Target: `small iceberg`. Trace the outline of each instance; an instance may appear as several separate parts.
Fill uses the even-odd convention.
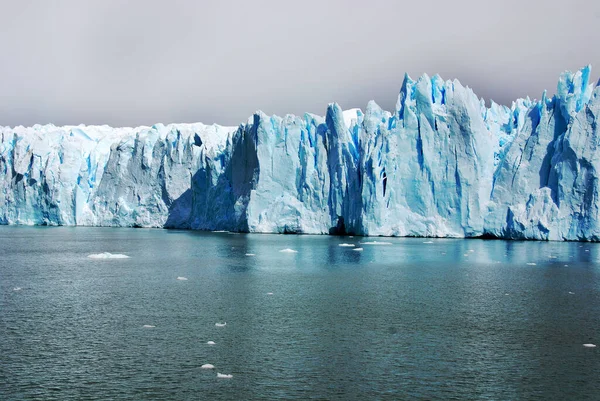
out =
[[[255,254],[253,253],[246,253],[245,256],[255,256]]]
[[[273,292],[268,292],[267,295],[273,295]]]
[[[226,326],[226,322],[222,323],[215,323],[215,326],[218,327],[224,327]]]
[[[214,369],[214,365],[210,364],[205,364],[200,367],[203,369]]]
[[[435,242],[431,241],[424,241],[423,244],[432,244]]]
[[[573,295],[576,293],[569,291],[568,294]]]
[[[151,325],[144,325],[141,327],[146,328],[154,328],[157,326]]]
[[[217,378],[223,378],[228,379],[233,377],[233,375],[229,374],[227,374],[217,373]]]
[[[345,243],[341,243],[343,244],[338,244],[338,246],[343,247],[355,247],[355,244]]]
[[[532,266],[536,266],[536,263],[532,262],[528,262],[530,263],[526,263],[527,265]]]
[[[210,345],[215,345],[217,344],[213,341],[209,341],[205,344]]]
[[[472,249],[471,249],[469,250],[468,251],[468,252],[473,253],[476,251]]]
[[[92,254],[88,255],[88,258],[97,259],[122,259],[129,258],[129,256],[122,254],[112,254],[108,252],[105,252],[97,254]]]
[[[363,251],[363,248],[359,247],[360,248],[354,248],[353,251]]]
[[[13,291],[20,291],[23,289],[20,287],[17,287],[13,288]]]
[[[297,253],[298,251],[288,248],[284,249],[283,249],[278,252],[282,253]]]
[[[185,281],[189,280],[185,277],[179,276],[178,278],[177,276],[177,280],[184,281]]]
[[[594,344],[589,343],[587,344],[583,344],[584,347],[589,348],[594,348],[597,346]]]
[[[363,245],[391,245],[393,244],[389,242],[375,241],[370,241],[368,242],[362,242]]]

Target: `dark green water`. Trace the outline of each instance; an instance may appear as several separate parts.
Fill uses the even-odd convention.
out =
[[[0,227],[0,399],[80,399],[231,400],[264,399],[413,399],[573,400],[600,399],[600,348],[584,348],[583,343],[600,344],[600,244],[460,240],[380,239],[314,236],[252,235],[133,229]],[[392,245],[364,245],[361,253],[338,244],[382,240]],[[99,252],[124,253],[131,258],[99,260],[86,257]],[[232,379],[219,379],[216,372],[233,375]],[[279,253],[289,247],[298,253]],[[227,322],[226,327],[215,327],[216,322]],[[200,369],[209,362],[215,369]]]

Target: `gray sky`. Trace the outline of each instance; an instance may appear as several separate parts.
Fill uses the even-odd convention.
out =
[[[495,1],[473,0],[420,0],[411,2],[387,0],[300,0],[207,1],[101,0],[0,0],[0,125],[31,125],[37,123],[73,124],[150,125],[156,122],[198,122],[237,125],[259,109],[271,114],[314,112],[323,116],[327,103],[337,101],[343,108],[364,107],[371,98],[388,110],[393,109],[405,71],[415,78],[425,72],[431,75],[439,73],[446,79],[457,78],[480,96],[507,105],[517,97],[539,98],[545,88],[553,94],[560,71],[594,65],[593,79],[600,73],[600,0],[511,0]]]

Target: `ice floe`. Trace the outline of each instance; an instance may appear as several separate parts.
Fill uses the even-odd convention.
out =
[[[88,258],[97,259],[122,259],[129,258],[129,256],[122,254],[112,254],[108,252],[105,252],[97,254],[92,254],[88,255]]]

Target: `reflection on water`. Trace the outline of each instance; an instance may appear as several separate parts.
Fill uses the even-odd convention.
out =
[[[309,398],[472,399],[595,399],[600,348],[583,348],[584,343],[600,344],[599,245],[585,243],[521,242],[438,239],[369,239],[344,237],[261,235],[132,229],[0,227],[0,399],[29,398],[54,399],[305,399]],[[89,259],[86,255],[104,252],[129,255],[129,259]],[[340,243],[352,243],[365,249],[360,253]],[[234,375],[230,380],[216,379],[217,372]],[[376,240],[392,243],[388,245],[367,244]],[[201,369],[203,364],[214,364],[216,369]],[[298,253],[279,253],[288,247]],[[218,322],[228,322],[225,327],[214,326]]]

